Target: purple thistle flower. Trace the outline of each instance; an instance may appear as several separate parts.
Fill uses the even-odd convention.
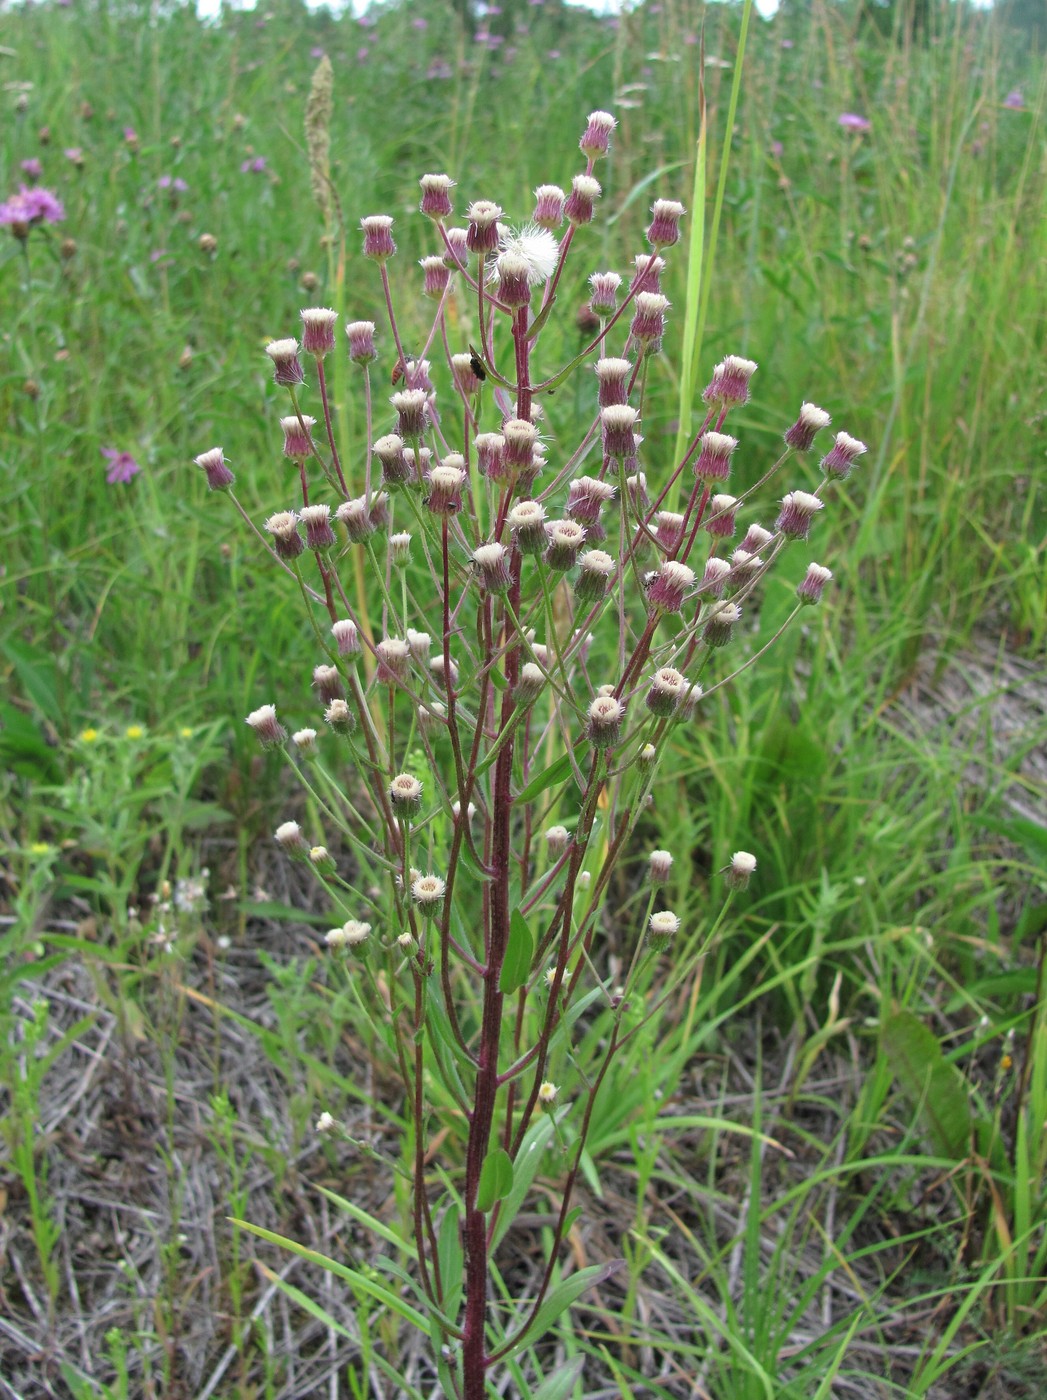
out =
[[[72,147],[70,148],[65,148],[64,153],[65,157],[72,163],[78,167],[82,166],[84,162],[84,154],[82,148],[78,147]]]
[[[869,119],[859,114],[853,113],[844,113],[839,116],[838,121],[839,126],[845,130],[861,133],[870,132],[872,124]]]
[[[33,157],[23,160],[20,164],[20,168],[28,180],[35,183],[42,175],[43,171],[41,161],[37,158]]]
[[[252,158],[248,158],[241,164],[240,169],[241,173],[261,174],[265,172],[267,167],[266,158],[259,156]]]
[[[131,453],[120,451],[114,448],[101,448],[101,454],[109,464],[106,474],[107,484],[125,484],[130,482],[142,469]]]
[[[25,237],[30,226],[42,223],[52,223],[64,220],[65,212],[62,203],[52,192],[43,187],[29,187],[22,185],[18,194],[12,196],[0,206],[0,225],[10,226],[17,237]]]
[[[1021,91],[1017,89],[1012,89],[1003,100],[1003,106],[1010,109],[1017,110],[1023,109],[1025,104],[1023,95]]]

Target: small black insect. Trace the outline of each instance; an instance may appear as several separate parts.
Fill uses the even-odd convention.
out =
[[[482,382],[486,380],[487,376],[486,370],[482,362],[476,353],[471,351],[470,354],[470,363],[472,371],[476,378]]]

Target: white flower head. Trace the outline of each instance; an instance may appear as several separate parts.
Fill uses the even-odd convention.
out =
[[[516,230],[500,225],[500,250],[502,254],[514,254],[526,263],[528,284],[533,287],[545,284],[555,271],[559,250],[557,240],[551,231],[530,223]]]

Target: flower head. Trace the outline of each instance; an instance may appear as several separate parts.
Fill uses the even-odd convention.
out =
[[[19,192],[0,205],[0,225],[8,225],[16,237],[25,239],[32,226],[63,221],[66,215],[62,203],[52,192],[41,186],[30,187],[22,185]]]
[[[101,454],[109,464],[106,473],[106,479],[109,484],[125,484],[130,482],[142,469],[131,453],[112,448],[101,448]]]
[[[534,287],[545,284],[555,271],[559,248],[556,238],[550,230],[535,223],[528,223],[518,230],[503,230],[499,239],[501,255],[511,254],[519,258],[526,267],[526,277],[529,286]]]
[[[838,119],[838,125],[845,130],[860,133],[865,133],[871,131],[871,124],[870,120],[859,114],[847,112],[840,115]]]

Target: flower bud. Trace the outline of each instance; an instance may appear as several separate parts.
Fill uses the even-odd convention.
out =
[[[656,254],[652,253],[641,253],[634,256],[634,274],[631,285],[636,292],[642,291],[656,293],[660,292],[660,278],[665,266],[665,260]]]
[[[363,543],[375,533],[375,527],[368,509],[366,499],[361,496],[341,503],[337,509],[335,518],[345,529],[350,543]]]
[[[833,447],[821,463],[821,469],[826,476],[842,480],[850,474],[857,458],[868,451],[867,445],[843,432],[836,434]]]
[[[362,366],[373,362],[377,357],[375,342],[375,324],[370,321],[356,321],[347,324],[345,328],[348,342],[348,353],[351,361]]]
[[[665,553],[671,556],[676,552],[683,539],[684,527],[684,516],[680,513],[664,510],[659,512],[656,518],[655,538]]]
[[[808,566],[807,572],[797,589],[797,595],[800,601],[806,605],[813,605],[821,602],[825,586],[832,578],[832,573],[828,568],[812,562]]]
[[[209,491],[220,491],[227,490],[234,482],[234,476],[225,463],[222,447],[214,447],[194,458],[194,463],[205,472]]]
[[[330,877],[336,873],[336,864],[326,847],[319,845],[309,849],[308,858],[310,864],[316,873],[322,877]]]
[[[299,824],[294,821],[288,821],[281,824],[274,834],[274,838],[284,853],[291,859],[304,860],[308,858],[309,847],[301,831]]]
[[[675,713],[685,692],[688,688],[688,682],[681,672],[669,666],[656,670],[646,697],[646,703],[649,710],[659,718],[667,718]]]
[[[665,885],[669,881],[674,858],[670,852],[658,849],[651,852],[648,861],[648,881],[654,887]]]
[[[570,483],[565,511],[570,520],[583,526],[586,532],[586,538],[593,542],[598,542],[606,537],[606,532],[600,522],[602,507],[614,498],[616,488],[608,482],[593,477],[578,477]]]
[[[655,762],[657,755],[657,751],[654,745],[650,743],[646,743],[641,748],[637,756],[637,760],[644,766],[648,767]]]
[[[405,640],[397,638],[387,638],[379,642],[375,648],[378,662],[377,677],[379,683],[390,684],[401,684],[407,681],[410,659],[410,648]]]
[[[647,479],[644,472],[636,472],[626,478],[626,487],[630,505],[636,515],[645,513],[650,503],[647,487]]]
[[[246,723],[251,727],[264,749],[268,749],[281,745],[287,737],[287,732],[277,720],[275,705],[266,704],[251,712],[246,718]]]
[[[630,337],[645,347],[661,340],[664,334],[665,324],[665,316],[670,304],[667,298],[659,293],[643,291],[638,293],[634,300],[634,313],[630,329]]]
[[[422,783],[411,774],[403,773],[396,776],[390,784],[389,797],[394,815],[405,820],[417,814],[421,810]]]
[[[809,450],[818,431],[828,426],[831,421],[830,415],[822,409],[808,402],[803,402],[797,420],[784,435],[785,443],[797,451],[805,452]]]
[[[699,454],[694,466],[694,472],[697,479],[708,482],[719,482],[726,481],[730,474],[730,458],[738,445],[737,439],[728,435],[712,431],[708,431],[701,436]]]
[[[707,594],[717,599],[722,597],[726,583],[731,571],[731,566],[726,560],[716,557],[710,557],[706,563],[704,574],[698,589],[699,594]]]
[[[571,839],[569,831],[563,825],[554,825],[546,830],[545,837],[549,855],[552,860],[557,860],[564,854],[568,847]]]
[[[594,203],[602,193],[600,183],[590,175],[580,174],[572,178],[572,191],[565,204],[565,215],[572,225],[577,226],[591,222],[594,214]]]
[[[438,914],[444,898],[446,888],[445,881],[432,873],[416,876],[410,884],[412,898],[423,917],[433,917]]]
[[[579,142],[579,146],[583,154],[594,160],[606,155],[609,149],[611,135],[617,124],[616,119],[606,111],[598,110],[589,114],[586,128]]]
[[[298,342],[291,337],[270,342],[266,348],[266,353],[270,358],[274,367],[274,382],[282,386],[296,386],[304,382],[304,373],[298,355]]]
[[[439,300],[446,290],[450,279],[451,273],[443,256],[438,254],[424,257],[420,261],[420,265],[423,271],[423,295],[432,300]]]
[[[678,612],[682,608],[685,596],[694,585],[695,575],[693,570],[679,562],[670,560],[661,565],[648,591],[648,598],[652,606],[663,612]]]
[[[420,210],[423,215],[434,220],[439,220],[449,217],[453,211],[450,193],[455,183],[447,174],[424,174],[419,181],[422,192]]]
[[[558,1087],[550,1081],[545,1081],[540,1086],[538,1092],[538,1105],[544,1112],[551,1113],[555,1111],[556,1102],[559,1091]]]
[[[616,564],[612,556],[601,550],[587,550],[579,559],[579,573],[575,581],[574,590],[575,597],[579,603],[588,604],[596,603],[605,597],[616,569]]]
[[[505,548],[500,542],[490,542],[480,546],[473,552],[473,560],[482,587],[488,592],[502,594],[508,592],[511,582],[507,553]]]
[[[310,456],[314,449],[311,432],[316,420],[308,415],[291,415],[280,419],[280,426],[284,435],[283,455],[294,462],[300,462]]]
[[[364,234],[363,255],[383,264],[396,253],[396,247],[392,235],[393,218],[385,215],[372,215],[364,218],[360,223]]]
[[[334,732],[343,736],[351,735],[356,727],[356,718],[344,699],[336,698],[330,702],[325,711],[324,716],[325,721]]]
[[[655,201],[651,208],[652,220],[647,232],[647,239],[653,248],[658,248],[672,246],[679,241],[679,223],[686,212],[683,205],[677,201],[662,199]]]
[[[456,228],[445,229],[446,247],[444,261],[449,270],[453,272],[460,267],[467,267],[469,250],[466,229]]]
[[[506,469],[510,472],[517,472],[527,470],[532,466],[537,433],[534,424],[523,419],[512,418],[505,421],[502,426],[502,436],[504,440],[503,458]]]
[[[478,435],[475,441],[477,456],[477,469],[479,474],[493,480],[499,479],[505,475],[504,460],[505,441],[501,434],[493,433],[484,433]]]
[[[320,664],[313,669],[313,683],[316,688],[321,699],[326,704],[337,698],[344,698],[344,690],[341,677],[336,667],[325,664]]]
[[[601,317],[610,317],[617,308],[617,293],[622,280],[619,274],[612,271],[593,273],[589,279],[591,292],[589,306],[594,315]]]
[[[430,664],[430,671],[433,683],[445,690],[447,683],[445,658],[444,654],[436,654]],[[453,659],[450,659],[450,675],[451,685],[457,687],[459,673],[457,665]]]
[[[538,227],[551,231],[559,228],[563,221],[566,197],[564,191],[555,185],[545,184],[534,189],[535,205],[533,223]]]
[[[354,657],[360,653],[361,647],[358,631],[355,623],[350,619],[340,619],[333,623],[330,630],[335,641],[339,656],[345,657]]]
[[[732,639],[734,626],[741,618],[741,610],[735,603],[722,603],[712,615],[703,629],[703,639],[710,648],[717,648],[727,645]]]
[[[764,549],[774,538],[774,534],[758,524],[752,523],[749,527],[739,547],[747,552],[755,554]]]
[[[318,737],[316,729],[311,728],[304,728],[292,733],[292,739],[301,757],[309,757],[316,754],[318,747],[317,741]]]
[[[409,561],[412,536],[408,531],[392,533],[388,539],[389,558],[393,567],[400,568],[405,568]]]
[[[451,360],[452,373],[456,387],[465,398],[470,398],[478,392],[482,382],[474,366],[474,356],[468,352],[463,352],[452,355]]]
[[[516,503],[508,513],[507,520],[514,537],[516,546],[523,554],[534,555],[539,554],[546,548],[545,508],[537,502],[530,500],[525,500]]]
[[[293,512],[278,512],[265,521],[265,530],[272,535],[274,550],[281,559],[288,560],[296,558],[304,552],[305,546],[298,529],[298,516]]]
[[[718,494],[711,497],[708,503],[707,513],[703,521],[704,528],[713,538],[731,538],[736,531],[737,498],[727,494]]]
[[[331,548],[336,542],[336,537],[330,523],[330,507],[325,504],[315,504],[301,507],[300,518],[306,529],[307,544],[310,549],[321,551]]]
[[[587,721],[587,737],[591,745],[598,750],[610,748],[619,742],[625,709],[621,701],[613,696],[600,696],[589,705]]]
[[[420,446],[417,451],[412,447],[404,447],[404,458],[407,465],[410,480],[416,482],[424,482],[429,474],[432,455],[430,448]]]
[[[487,200],[478,200],[471,205],[467,214],[469,222],[466,234],[466,246],[470,251],[485,254],[497,252],[499,245],[498,222],[504,212],[497,204]]]
[[[711,381],[703,393],[703,399],[706,403],[727,407],[748,403],[750,381],[757,368],[757,363],[731,354],[714,367]]]
[[[364,921],[348,920],[340,927],[329,931],[325,937],[326,944],[333,951],[343,951],[360,955],[365,952],[371,932],[371,925]]]
[[[603,452],[606,457],[621,462],[635,454],[636,444],[634,429],[639,412],[627,404],[615,404],[601,409],[601,422],[603,437]]]
[[[803,491],[794,491],[787,494],[782,501],[782,507],[776,522],[776,529],[788,539],[803,540],[808,539],[812,518],[824,508],[824,504],[818,497]]]
[[[403,390],[393,395],[390,401],[398,416],[397,434],[403,439],[416,439],[422,437],[427,425],[428,401],[426,391],[419,389]]]
[[[681,923],[680,918],[670,911],[660,911],[652,914],[649,920],[647,934],[647,944],[654,951],[664,951],[679,930]]]
[[[728,888],[734,891],[743,891],[747,889],[752,875],[756,868],[756,858],[748,852],[738,851],[733,854],[729,865],[724,872]]]
[[[540,666],[533,662],[526,662],[521,666],[517,684],[513,692],[514,703],[519,707],[524,708],[534,703],[544,687],[546,680],[545,674]]]
[[[547,527],[548,546],[545,553],[545,563],[551,569],[558,572],[566,572],[574,566],[585,537],[585,530],[572,520],[550,522]]]
[[[628,381],[632,368],[632,362],[623,358],[608,357],[597,360],[595,370],[599,383],[598,401],[601,408],[627,403]]]
[[[530,266],[526,258],[519,252],[512,250],[506,250],[499,255],[496,262],[497,284],[496,296],[499,302],[513,310],[529,305],[531,294],[529,279]]]
[[[763,561],[757,556],[738,547],[730,557],[730,564],[731,570],[728,582],[729,591],[733,593],[751,583],[760,573],[765,566]]]
[[[454,515],[462,508],[462,489],[466,479],[466,473],[460,466],[450,464],[452,456],[458,463],[463,459],[456,454],[449,454],[443,465],[433,469],[428,477],[429,493],[426,504],[435,515]]]
[[[300,312],[303,324],[302,343],[303,351],[321,359],[335,349],[335,325],[339,316],[336,311],[326,308],[308,308]]]

